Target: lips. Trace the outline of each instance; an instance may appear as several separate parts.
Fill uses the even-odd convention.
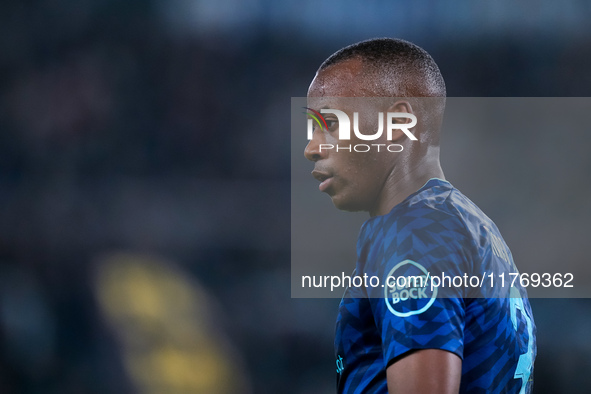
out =
[[[313,171],[312,172],[312,176],[319,181],[322,182],[332,177],[331,175],[325,172],[315,170]]]
[[[329,187],[331,182],[332,182],[333,177],[331,174],[324,172],[316,170],[312,171],[312,176],[317,180],[320,182],[319,189],[322,193],[323,192]]]

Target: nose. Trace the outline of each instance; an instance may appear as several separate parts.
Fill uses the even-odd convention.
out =
[[[326,158],[327,154],[327,149],[322,150],[321,145],[325,142],[323,134],[321,130],[318,130],[313,133],[312,139],[308,143],[304,151],[304,156],[309,160],[315,162],[321,159]]]

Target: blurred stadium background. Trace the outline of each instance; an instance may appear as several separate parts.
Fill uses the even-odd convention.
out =
[[[0,393],[334,393],[333,329],[338,300],[290,299],[290,159],[289,142],[290,96],[304,96],[319,63],[343,45],[375,36],[403,37],[426,48],[440,65],[451,96],[591,96],[591,3],[584,1],[395,1],[151,0],[55,0],[51,1],[3,0],[0,11]],[[586,299],[534,299],[532,303],[538,328],[538,356],[535,393],[588,393],[591,389],[591,303]],[[556,203],[580,207],[580,214],[589,215],[588,193],[576,193],[575,185],[586,181],[558,173],[575,192],[557,199]],[[511,214],[503,214],[503,205],[481,206],[503,228],[511,227]],[[470,179],[471,168],[449,159],[448,178]],[[543,224],[563,237],[588,235],[587,227],[568,228]],[[587,153],[568,163],[576,174],[589,172]],[[530,157],[525,150],[522,161],[552,160],[552,155]],[[511,248],[534,248],[539,245],[516,245],[506,236]],[[517,210],[522,196],[506,204]],[[465,193],[478,196],[478,184]],[[590,145],[591,137],[579,141],[582,147]],[[580,254],[581,264],[588,264],[589,257]]]

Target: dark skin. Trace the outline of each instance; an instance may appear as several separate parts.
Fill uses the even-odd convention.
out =
[[[397,97],[396,92],[375,91],[370,88],[380,85],[380,81],[375,81],[376,77],[364,76],[362,60],[351,59],[331,66],[319,72],[313,80],[308,92],[308,107],[318,111],[322,108],[342,109],[353,120],[353,111],[360,112],[360,130],[376,129],[378,112],[405,112],[417,115],[420,123],[411,131],[420,141],[410,141],[402,131],[395,130],[390,141],[386,139],[386,133],[371,143],[398,144],[405,146],[403,153],[397,154],[372,151],[365,153],[342,151],[320,150],[320,144],[336,144],[338,140],[338,133],[324,130],[317,130],[305,149],[305,156],[315,164],[313,175],[321,181],[327,176],[333,177],[325,191],[331,198],[337,208],[350,211],[368,211],[371,216],[384,215],[433,177],[444,179],[444,175],[439,162],[439,145],[431,135],[438,131],[422,129],[420,124],[421,114],[417,112],[409,100],[398,100],[394,102],[378,102],[378,108],[363,108],[363,112],[359,111],[360,100],[355,101],[347,98],[368,97]],[[343,145],[368,143],[357,139],[351,132],[351,140]],[[398,122],[409,122],[407,118],[400,118]],[[326,120],[336,120],[327,114]],[[363,118],[364,113],[370,114]]]
[[[411,131],[419,141],[411,141],[401,130],[395,130],[390,141],[384,132],[380,139],[369,143],[400,144],[405,148],[401,153],[372,150],[366,153],[320,149],[320,144],[346,145],[365,144],[369,142],[357,139],[352,131],[350,141],[339,141],[337,129],[329,126],[329,130],[316,129],[304,152],[306,157],[314,163],[313,176],[321,182],[320,189],[328,194],[337,208],[350,211],[367,211],[372,216],[387,214],[394,207],[425,184],[431,178],[445,179],[439,161],[439,151],[438,138],[432,138],[439,130],[430,129],[420,122],[422,116],[417,106],[413,106],[411,100],[398,99],[394,101],[378,100],[373,102],[351,99],[361,97],[399,97],[398,92],[385,90],[384,86],[392,85],[380,80],[380,75],[368,73],[360,59],[349,59],[331,66],[317,73],[308,90],[308,107],[318,111],[322,108],[341,109],[353,120],[353,112],[360,113],[359,130],[376,130],[378,112],[403,112],[415,114],[420,121]],[[461,379],[462,361],[456,354],[438,349],[425,349],[408,352],[387,368],[387,381],[389,394],[406,393],[426,394],[439,393],[458,393]],[[419,97],[426,90],[421,81],[411,81],[406,97]],[[326,121],[332,125],[337,118],[327,114]],[[409,119],[401,118],[397,122],[407,123]]]

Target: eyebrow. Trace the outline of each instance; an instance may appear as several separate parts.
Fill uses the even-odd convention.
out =
[[[308,107],[304,107],[308,110],[313,112],[321,118],[326,128],[327,131],[328,129],[328,127],[326,122],[324,118],[321,113],[315,110]],[[321,128],[323,128],[322,127],[319,122],[314,115],[308,113],[309,116],[311,116],[317,121]]]
[[[319,111],[323,109],[329,109],[331,108],[327,105],[325,105],[323,106],[314,110],[318,111]],[[313,110],[313,109],[309,107],[304,107],[310,110]]]

